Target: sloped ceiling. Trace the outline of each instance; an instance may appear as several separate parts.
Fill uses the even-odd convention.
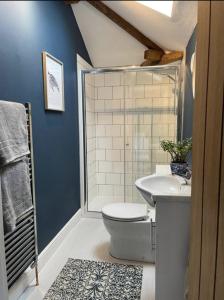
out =
[[[113,22],[85,1],[80,2],[72,5],[73,10],[86,46],[93,64],[96,67],[136,65],[140,65],[144,59],[144,51],[146,48]],[[174,6],[172,19],[163,15],[134,1],[102,1],[108,6],[133,25],[153,41],[166,50],[185,50],[187,44],[195,26],[197,21],[197,1],[174,1]]]

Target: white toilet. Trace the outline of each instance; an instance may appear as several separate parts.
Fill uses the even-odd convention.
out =
[[[154,231],[155,219],[155,211],[153,208],[149,210],[146,204],[126,203],[113,203],[103,207],[102,212],[103,219],[105,226],[111,237],[110,246],[110,253],[113,257],[121,259],[155,263],[155,235]]]

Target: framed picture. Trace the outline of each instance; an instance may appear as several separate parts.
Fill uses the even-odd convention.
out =
[[[43,51],[42,55],[43,61],[43,71],[44,85],[45,105],[45,109],[47,110],[64,111],[64,78],[63,63],[48,53],[44,51]]]

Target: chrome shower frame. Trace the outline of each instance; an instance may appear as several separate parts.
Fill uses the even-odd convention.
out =
[[[84,177],[84,186],[80,182],[81,196],[81,209],[84,216],[96,218],[102,218],[102,214],[99,212],[88,211],[88,189],[87,162],[87,148],[86,141],[87,137],[86,126],[86,113],[85,115],[86,108],[85,97],[86,99],[85,88],[85,76],[88,74],[96,74],[118,72],[134,72],[147,71],[151,72],[156,71],[173,71],[173,73],[177,79],[175,83],[175,99],[177,110],[177,140],[182,139],[183,125],[183,107],[184,109],[183,101],[183,97],[181,89],[182,85],[182,73],[181,62],[166,65],[147,66],[143,67],[135,66],[114,67],[108,68],[109,67],[87,69],[85,70],[81,70],[82,99],[81,105],[82,107],[82,120],[79,120],[82,124],[83,131],[79,133],[83,136],[80,140],[84,143],[80,147],[80,151],[84,151],[83,159],[80,162],[80,166],[83,170],[82,174]]]

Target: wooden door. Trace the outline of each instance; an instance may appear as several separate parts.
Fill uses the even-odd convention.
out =
[[[193,148],[192,207],[191,248],[190,254],[189,285],[190,288],[189,295],[190,300],[224,300],[224,186],[223,178],[224,174],[223,134],[224,94],[224,2],[220,1],[199,1],[198,12],[196,65],[196,93],[194,111]]]

